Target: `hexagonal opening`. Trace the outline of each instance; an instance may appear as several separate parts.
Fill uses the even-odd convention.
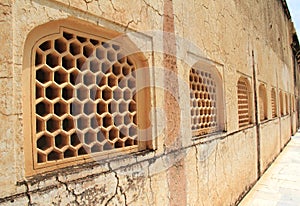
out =
[[[45,66],[41,68],[36,71],[36,80],[40,82],[41,83],[45,83],[51,81],[51,75],[52,71],[46,66]]]
[[[101,44],[104,48],[108,49],[106,48],[110,48],[110,44],[106,42],[101,42]]]
[[[117,88],[114,89],[113,94],[113,99],[117,101],[123,98],[123,94],[122,96],[123,93],[121,89],[117,87]]]
[[[71,149],[67,149],[64,153],[64,158],[66,158],[75,157],[76,155],[76,151]]]
[[[120,50],[120,46],[115,44],[112,44],[112,48],[116,51],[119,51]]]
[[[54,81],[58,84],[62,84],[68,82],[68,74],[64,69],[60,69],[54,72]]]
[[[76,116],[80,114],[82,114],[83,110],[83,106],[81,102],[77,101],[74,101],[74,102],[70,104],[70,114],[74,116]]]
[[[132,121],[131,119],[131,115],[130,114],[126,114],[125,116],[124,114],[124,123],[125,125],[129,125]]]
[[[70,138],[70,142],[72,146],[76,147],[77,145],[81,144],[81,141],[77,134],[78,133],[73,133]]]
[[[44,97],[44,87],[40,85],[38,84],[40,83],[36,83],[36,89],[35,93],[36,95],[36,99],[43,97]]]
[[[124,138],[128,136],[128,128],[124,126],[119,130],[119,136],[120,138]]]
[[[84,143],[88,145],[89,145],[95,142],[96,140],[96,136],[97,136],[95,132],[91,130],[90,130],[84,134]]]
[[[133,113],[134,112],[136,111],[136,102],[135,101],[131,101],[129,104],[129,112]]]
[[[101,128],[99,132],[97,134],[97,140],[98,142],[102,142],[106,140],[108,137],[108,131],[103,128]]]
[[[94,74],[89,71],[88,72],[84,74],[84,79],[83,77],[84,83],[87,87],[88,86],[92,84],[95,84],[95,78]]]
[[[117,61],[116,60],[117,57],[115,51],[111,49],[107,50],[107,59],[111,62]]]
[[[62,67],[63,67],[68,70],[69,69],[73,68],[74,66],[75,68],[75,61],[74,57],[71,56],[71,55],[67,55],[63,57],[62,60]]]
[[[47,101],[43,101],[39,103],[36,105],[36,114],[37,114],[43,117],[44,116],[45,116],[50,113],[50,103],[46,102]]]
[[[80,36],[75,37],[79,40],[79,42],[83,43],[87,41],[87,38],[82,37]]]
[[[92,59],[90,62],[90,70],[95,73],[99,72],[100,70],[101,72],[100,66],[101,68],[101,62],[100,62],[96,59]]]
[[[104,74],[100,73],[100,74],[96,76],[96,84],[100,86],[98,87],[101,87],[107,84],[107,78]]]
[[[75,86],[76,85],[82,82],[82,75],[77,69],[75,70],[71,73],[70,74],[70,83]]]
[[[71,117],[70,116],[66,117],[63,121],[62,126],[63,126],[63,130],[67,132],[71,130],[72,128],[73,130],[75,126],[74,123],[74,119]]]
[[[51,53],[47,55],[46,58],[46,63],[48,66],[53,68],[59,65],[59,58],[58,54],[54,53]]]
[[[101,101],[97,104],[97,113],[100,115],[108,111],[107,106],[107,104],[105,102]]]
[[[78,155],[85,155],[90,153],[90,149],[88,147],[84,147],[84,146],[78,149]]]
[[[101,90],[96,86],[94,86],[90,88],[90,99],[93,100],[97,100],[101,98]]]
[[[96,49],[96,57],[100,60],[104,59],[105,57],[105,53],[106,55],[105,49],[101,47],[100,47]]]
[[[137,135],[137,130],[136,126],[132,125],[129,129],[129,136],[132,137],[136,135]]]
[[[112,143],[107,142],[103,145],[103,149],[104,151],[113,149],[114,147]]]
[[[106,74],[112,73],[111,72],[112,68],[111,67],[111,63],[107,61],[104,61],[101,66],[101,71]]]
[[[56,98],[60,97],[61,89],[57,86],[55,84],[51,84],[50,86],[46,88],[46,97],[51,100],[52,100]]]
[[[135,113],[133,116],[133,123],[137,125],[137,115]]]
[[[128,107],[126,102],[122,101],[119,103],[119,111],[120,113],[124,113],[124,112],[128,111]]]
[[[87,87],[83,86],[79,87],[81,88],[76,89],[76,96],[79,100],[84,101],[82,100],[88,99],[89,95],[89,91]]]
[[[132,95],[130,90],[129,89],[125,89],[123,92],[123,96],[126,101],[132,98]]]
[[[116,127],[112,127],[109,131],[109,139],[112,141],[117,138],[119,138],[119,131]]]
[[[53,132],[57,131],[60,127],[60,120],[55,118],[53,118],[49,119],[46,123],[46,125],[47,131],[52,132]]]
[[[39,47],[42,51],[46,51],[50,49],[51,49],[51,40],[47,41],[46,41],[42,43]]]
[[[35,66],[37,66],[44,63],[44,55],[39,52],[41,51],[37,50],[36,52],[35,59]]]
[[[54,112],[57,116],[61,116],[68,113],[68,105],[60,101],[60,102],[55,103],[54,106]]]
[[[98,40],[90,39],[89,41],[95,46],[99,44],[99,41]]]
[[[127,57],[127,63],[129,66],[133,66],[133,63],[130,58],[131,57]]]
[[[63,37],[67,40],[69,40],[73,38],[74,37],[73,34],[67,33],[68,32],[63,32]]]
[[[77,59],[76,62],[76,67],[81,71],[83,71],[87,70],[88,66],[87,68],[87,63],[88,63],[87,59],[83,57],[81,57]]]
[[[94,102],[90,101],[89,101],[85,103],[84,106],[84,113],[87,115],[91,115],[89,114],[95,113],[95,106]]]
[[[119,78],[118,81],[118,86],[122,89],[127,87],[127,79],[123,77],[121,78]]]
[[[110,74],[108,77],[108,85],[109,87],[113,87],[118,85],[117,77],[113,74]]]
[[[96,144],[92,146],[94,147],[91,148],[91,152],[93,153],[100,152],[103,150],[103,146],[100,144]]]
[[[133,146],[134,144],[134,140],[133,140],[129,138],[125,141],[125,147],[128,146]]]
[[[136,80],[134,78],[130,77],[127,82],[128,87],[133,90],[134,88],[135,90],[136,84]]]
[[[123,116],[122,116],[118,114],[115,116],[114,117],[114,124],[115,126],[119,126],[123,124]]]
[[[44,120],[40,119],[37,117],[36,120],[36,133],[37,133],[41,132],[45,130],[45,127]]]
[[[48,161],[53,161],[57,160],[62,159],[62,153],[58,151],[53,151],[49,153],[47,157]]]
[[[83,48],[83,54],[86,58],[90,57],[93,53],[93,46],[89,44],[87,46],[86,44]]]
[[[47,135],[44,135],[40,137],[37,141],[37,148],[42,150],[46,150],[52,147],[53,147],[53,138]]]
[[[75,41],[71,43],[70,42],[69,48],[69,52],[74,56],[79,55],[77,54],[81,54],[81,46],[79,42]]]
[[[126,145],[125,144],[122,140],[117,140],[119,141],[115,142],[114,146],[115,144],[115,148],[122,148]]]
[[[89,127],[89,119],[85,116],[81,116],[81,117],[77,119],[77,129],[83,130]]]
[[[65,86],[62,90],[62,98],[66,100],[67,101],[73,98],[74,94],[74,90],[72,86],[70,85]]]
[[[93,116],[91,119],[91,120],[90,124],[93,129],[96,129],[102,125],[101,120],[101,118],[97,116]]]
[[[60,149],[67,145],[69,145],[69,139],[67,135],[61,134],[57,134],[59,135],[56,135],[54,139],[55,139],[55,146]]]
[[[45,154],[38,152],[37,157],[37,161],[38,163],[42,163],[47,161],[47,156]]]
[[[115,64],[112,65],[112,71],[116,76],[120,76],[118,75],[122,74],[122,68],[120,64],[115,63]]]
[[[127,59],[126,56],[125,57],[122,53],[118,53],[117,55],[117,59],[120,64],[121,64],[125,63]]]
[[[103,89],[102,92],[102,99],[104,99],[106,101],[112,99],[112,90],[109,88],[107,87]]]
[[[130,74],[130,70],[131,70],[129,66],[125,65],[122,67],[122,73],[125,77],[126,76]]]
[[[107,128],[108,127],[112,125],[112,119],[111,115],[108,115],[108,114],[104,116],[103,119],[103,127]]]
[[[65,42],[64,38],[58,38],[60,39],[56,39],[54,42],[54,46],[55,50],[59,53],[62,53],[66,51],[67,49],[66,40]]]

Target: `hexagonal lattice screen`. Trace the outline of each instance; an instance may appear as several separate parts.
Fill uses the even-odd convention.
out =
[[[277,104],[276,97],[276,93],[274,88],[272,88],[271,93],[271,99],[272,113],[272,118],[275,118],[277,115]]]
[[[207,72],[202,71],[198,71],[192,68],[190,71],[190,95],[191,117],[191,123],[193,135],[203,135],[212,132],[216,131],[217,127],[217,118],[216,95],[216,84],[211,74]]]
[[[239,127],[242,127],[247,125],[250,124],[251,120],[250,121],[250,116],[249,111],[250,113],[249,91],[247,81],[246,79],[242,78],[240,78],[237,85],[238,99],[238,113]]]
[[[75,32],[65,31],[59,36],[43,41],[36,46],[34,52],[34,67],[36,76],[35,107],[36,134],[34,140],[37,153],[37,163],[42,164],[52,161],[63,160],[93,153],[100,153],[105,151],[137,147],[137,124],[136,99],[134,94],[136,86],[135,65],[130,58],[123,55],[121,46],[103,39],[92,39]]]

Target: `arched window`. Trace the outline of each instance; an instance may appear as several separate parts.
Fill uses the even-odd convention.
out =
[[[250,93],[250,86],[249,82],[246,78],[242,77],[240,77],[237,84],[238,105],[238,115],[239,127],[243,127],[249,125],[251,122],[251,117],[250,110],[251,112]]]
[[[220,108],[223,101],[222,86],[221,86],[219,77],[212,71],[200,69],[196,66],[190,70],[190,76],[189,74],[190,82],[190,93],[191,127],[193,136],[197,136],[206,134],[218,131],[222,129],[223,125],[223,116],[222,112]]]
[[[25,106],[31,111],[33,125],[30,131],[32,153],[28,159],[33,163],[33,170],[63,166],[75,160],[81,162],[92,157],[101,155],[106,156],[111,153],[130,151],[137,151],[146,147],[145,143],[138,140],[137,124],[144,124],[145,111],[147,107],[147,92],[135,93],[139,86],[137,78],[147,81],[148,76],[137,72],[138,67],[145,67],[145,58],[140,54],[128,54],[126,42],[121,42],[110,40],[117,35],[113,32],[98,28],[91,32],[92,28],[87,28],[81,24],[59,21],[55,23],[49,23],[33,31],[27,42],[29,61],[25,60],[26,70],[28,67],[28,77],[33,80],[27,84],[32,93],[29,99],[32,103]],[[129,46],[132,46],[132,42],[128,41]]]
[[[284,103],[282,91],[279,92],[280,104],[280,112],[281,116],[284,116],[285,113],[284,108]]]
[[[277,116],[277,104],[276,93],[275,88],[272,88],[271,91],[271,98],[272,114],[272,118],[278,117]]]
[[[267,113],[268,115],[267,108],[267,95],[265,85],[261,84],[259,87],[259,107],[260,121],[266,120],[267,118]]]
[[[289,108],[290,110],[289,103],[289,95],[287,94],[285,94],[285,99],[286,109],[286,113],[284,114],[289,114],[290,113]]]

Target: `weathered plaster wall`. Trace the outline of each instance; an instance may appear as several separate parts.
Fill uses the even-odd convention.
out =
[[[164,148],[169,137],[162,135],[157,138],[157,149],[153,151],[75,166],[29,177],[25,175],[24,148],[24,129],[31,121],[23,118],[24,110],[22,103],[22,97],[26,91],[22,91],[23,60],[24,47],[28,33],[34,28],[47,22],[70,17],[115,30],[121,33],[136,31],[142,32],[163,30],[164,10],[164,1],[156,0],[127,0],[71,0],[5,0],[0,3],[1,46],[0,51],[0,132],[0,151],[1,157],[0,182],[2,186],[0,190],[0,205],[53,205],[167,205],[174,202],[174,196],[183,197],[188,205],[234,205],[257,179],[258,162],[262,172],[276,156],[289,139],[291,134],[291,121],[289,116],[274,119],[260,125],[260,137],[258,138],[255,123],[247,129],[239,130],[237,118],[237,97],[236,83],[241,75],[249,77],[252,87],[252,93],[259,88],[253,88],[254,81],[265,83],[268,88],[275,87],[277,91],[281,90],[293,94],[293,72],[290,31],[290,23],[283,12],[280,2],[276,0],[258,1],[238,1],[234,0],[214,1],[209,0],[197,1],[173,1],[174,23],[175,34],[192,43],[202,52],[197,54],[215,63],[224,81],[225,132],[195,141],[191,141],[189,102],[189,95],[179,90],[182,128],[180,139],[183,143],[182,147],[169,151]],[[185,59],[177,59],[177,74],[188,83],[189,69]],[[153,52],[153,64],[158,68],[164,68],[163,56],[158,52]],[[163,91],[156,90],[155,105],[164,105],[165,95]],[[162,46],[162,39],[152,36],[153,45],[156,51]],[[157,84],[165,80],[155,72],[154,76]],[[183,180],[184,190],[176,190],[182,186],[176,185],[178,180]],[[257,152],[257,140],[260,140],[260,159]],[[179,54],[185,45],[178,45],[177,50]],[[257,71],[253,78],[253,69]],[[269,109],[269,119],[272,114]],[[268,108],[272,106],[268,102]],[[251,112],[255,115],[255,109]],[[268,99],[270,94],[268,89]]]

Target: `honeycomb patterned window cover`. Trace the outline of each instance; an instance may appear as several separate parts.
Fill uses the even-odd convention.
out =
[[[92,37],[65,27],[59,34],[46,37],[37,42],[33,49],[32,55],[35,75],[35,129],[33,137],[33,151],[36,156],[34,164],[35,168],[44,167],[51,163],[63,163],[69,160],[84,159],[93,154],[107,154],[118,151],[132,151],[137,149],[139,143],[137,139],[137,102],[135,93],[136,89],[136,63],[128,56],[123,55],[123,49],[119,44],[100,37]]]
[[[265,85],[261,84],[259,87],[259,105],[260,117],[260,121],[266,120],[267,118],[267,98]]]
[[[190,95],[191,127],[193,136],[198,136],[203,135],[217,131],[217,125],[218,127],[217,118],[217,88],[216,83],[211,73],[204,71],[200,71],[194,68],[192,68],[189,75],[190,81]]]
[[[286,115],[289,114],[289,98],[288,100],[289,95],[287,94],[285,94],[285,103],[286,109],[285,113]]]
[[[284,108],[284,104],[283,95],[281,91],[279,92],[280,104],[280,112],[281,116],[284,116],[285,114]]]
[[[249,125],[251,122],[250,114],[250,110],[249,85],[247,79],[246,79],[242,77],[238,80],[237,86],[238,102],[238,115],[239,127],[243,127]]]
[[[278,117],[277,116],[277,106],[276,95],[275,88],[272,88],[271,91],[271,99],[272,113],[272,118]]]

